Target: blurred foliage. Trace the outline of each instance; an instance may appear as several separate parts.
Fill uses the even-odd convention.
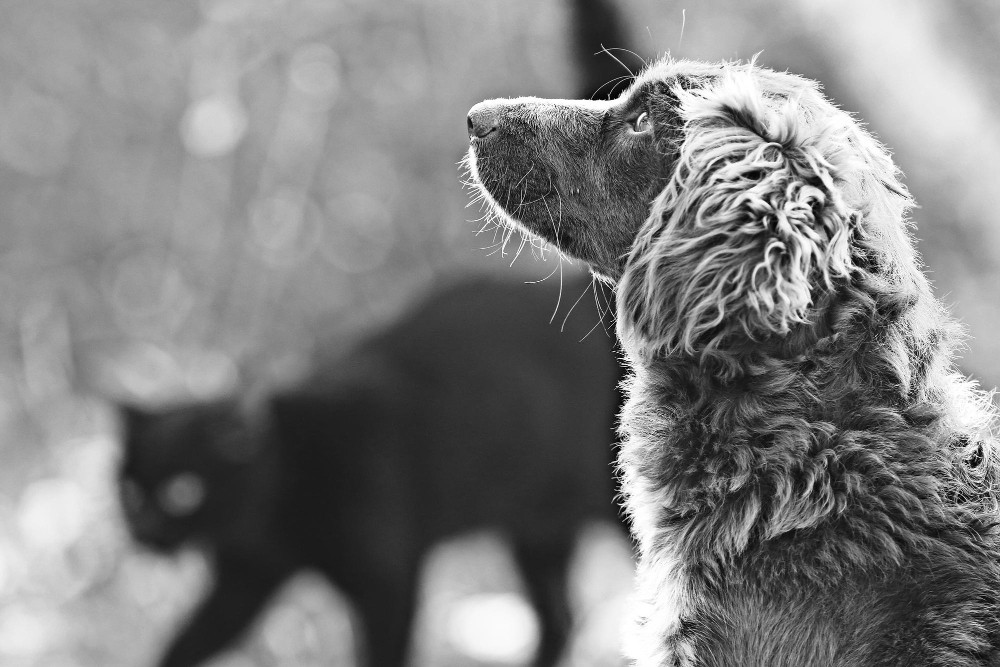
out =
[[[500,270],[541,278],[555,267],[504,253],[475,232],[455,166],[465,147],[465,111],[482,98],[509,95],[571,96],[575,90],[574,65],[568,58],[568,6],[560,0],[481,2],[454,0],[215,0],[164,2],[145,0],[0,0],[0,375],[0,664],[16,666],[147,665],[205,581],[204,563],[192,555],[167,562],[129,548],[117,513],[113,485],[117,433],[102,393],[153,399],[181,394],[208,395],[231,387],[240,373],[281,374],[319,340],[343,345],[393,314],[441,272]],[[1000,299],[1000,209],[993,202],[1000,169],[1000,78],[996,73],[1000,8],[984,2],[715,0],[690,6],[673,0],[622,0],[634,38],[629,46],[643,59],[666,51],[688,58],[750,57],[820,79],[837,102],[859,113],[893,150],[921,207],[914,212],[922,252],[938,288],[975,335],[962,364],[991,387],[1000,381]],[[350,626],[337,593],[307,580],[289,590],[244,649],[219,664],[349,664]],[[457,593],[518,590],[498,545],[473,541],[432,564],[423,619],[431,625],[418,641],[419,664],[470,664],[447,653],[446,605]],[[595,609],[627,588],[623,551],[593,538],[581,557],[579,589]],[[581,632],[571,664],[602,664],[593,657],[613,645],[618,615],[608,611],[595,631]]]

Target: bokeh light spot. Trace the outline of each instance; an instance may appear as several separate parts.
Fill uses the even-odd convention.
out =
[[[231,356],[220,351],[208,350],[196,350],[184,356],[182,365],[187,388],[192,396],[199,398],[211,399],[219,396],[228,394],[235,390],[239,379],[239,371],[235,362]]]
[[[292,658],[315,651],[317,640],[315,627],[310,621],[307,615],[297,608],[289,605],[278,608],[269,616],[263,630],[264,640],[269,649],[277,656],[284,658]]]
[[[217,157],[228,153],[236,147],[245,135],[248,127],[247,111],[235,95],[221,93],[193,101],[185,113],[181,125],[181,134],[185,147],[191,154],[201,157]]]
[[[259,200],[254,206],[251,212],[250,223],[252,238],[261,246],[267,249],[278,250],[293,243],[301,224],[302,212],[301,197],[283,193],[279,193],[274,196]]]
[[[184,373],[173,354],[154,344],[142,343],[129,346],[108,364],[106,382],[113,393],[139,401],[153,402],[171,399],[184,394],[185,390]]]
[[[469,596],[457,602],[448,614],[446,633],[448,641],[458,650],[472,658],[484,662],[520,664],[528,660],[535,652],[539,639],[538,623],[533,611],[524,598],[513,593],[495,593]]]
[[[301,261],[315,249],[322,233],[322,228],[317,207],[303,194],[284,187],[270,196],[259,199],[250,208],[250,237],[262,258],[271,265],[287,265]]]
[[[125,588],[136,603],[144,608],[151,617],[163,620],[176,620],[179,614],[186,613],[202,593],[211,576],[208,564],[203,554],[189,549],[181,552],[171,559],[165,559],[161,556],[144,552],[130,553],[123,561],[119,573]]]
[[[4,596],[15,592],[23,582],[26,569],[26,556],[20,548],[20,544],[11,539],[6,535],[0,533],[0,596]],[[0,520],[6,521],[9,515],[5,508],[1,508],[0,513]]]
[[[46,646],[51,645],[51,636],[59,630],[54,623],[47,622],[37,614],[33,613],[27,609],[19,606],[11,606],[0,611],[0,654],[5,654],[11,656],[32,656],[40,654]],[[56,619],[47,619],[51,621]]]
[[[64,549],[79,538],[85,526],[86,510],[88,498],[79,485],[72,481],[60,478],[49,478],[35,481],[28,485],[21,497],[18,513],[18,524],[25,541],[33,547],[47,551]]]
[[[292,86],[301,93],[313,99],[317,104],[328,105],[334,101],[341,87],[340,59],[336,51],[326,44],[318,43],[311,43],[298,48],[292,56],[289,68],[289,78]]]
[[[336,267],[347,273],[361,273],[376,269],[384,264],[395,241],[397,232],[392,223],[391,213],[383,200],[364,192],[354,192],[330,199],[327,203],[327,210],[331,219],[326,228],[326,234],[322,248],[323,255]]]
[[[160,332],[170,331],[181,324],[188,315],[197,297],[172,255],[163,255],[152,251],[141,250],[130,252],[123,257],[117,254],[111,256],[105,261],[103,277],[104,288],[108,291],[107,297],[120,323],[126,330],[144,332],[152,330]]]
[[[294,577],[281,589],[263,618],[259,640],[260,647],[274,659],[266,663],[290,667],[301,665],[354,665],[357,652],[355,645],[355,630],[346,611],[346,600],[339,591],[332,589],[327,578],[314,572],[304,572]]]

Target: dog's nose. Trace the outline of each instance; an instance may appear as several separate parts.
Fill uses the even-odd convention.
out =
[[[496,109],[486,102],[481,102],[472,107],[469,112],[467,119],[468,132],[470,139],[475,138],[481,138],[485,137],[492,132],[497,129],[497,114]]]

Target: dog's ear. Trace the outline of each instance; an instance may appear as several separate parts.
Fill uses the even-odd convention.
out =
[[[849,117],[831,107],[822,113],[819,93],[807,88],[799,98],[768,99],[754,83],[750,72],[728,73],[701,91],[677,90],[685,130],[672,180],[654,203],[650,215],[632,251],[619,289],[620,323],[624,340],[645,353],[694,353],[727,348],[742,338],[757,341],[788,333],[796,324],[808,322],[818,291],[832,289],[834,279],[851,271],[850,240],[861,216],[846,205],[841,190],[842,178],[854,162]]]

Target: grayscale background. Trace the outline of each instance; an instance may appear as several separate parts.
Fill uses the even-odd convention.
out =
[[[473,103],[492,96],[572,96],[577,82],[568,42],[568,8],[562,0],[78,0],[0,0],[0,663],[6,667],[131,667],[148,665],[204,584],[204,564],[195,553],[164,560],[130,547],[115,501],[112,475],[118,458],[117,427],[100,392],[144,398],[215,395],[231,386],[240,367],[274,378],[292,373],[318,339],[350,342],[394,315],[441,274],[465,271],[514,272],[531,281],[552,273],[556,259],[492,248],[493,236],[480,234],[456,169],[466,145],[465,114]],[[747,58],[819,79],[838,104],[858,113],[892,150],[920,207],[913,213],[922,253],[937,290],[974,336],[960,362],[988,388],[1000,383],[1000,115],[1000,5],[984,0],[947,3],[930,0],[621,1],[633,38],[618,55],[632,69],[659,53],[704,59]],[[415,665],[519,665],[530,654],[534,629],[502,541],[485,533],[444,545],[428,564]],[[304,577],[292,585],[244,644],[215,663],[216,667],[352,665],[350,618],[342,599],[320,579]],[[573,592],[584,619],[568,660],[574,666],[615,664],[618,625],[631,574],[628,548],[609,527],[596,526],[581,542]]]

